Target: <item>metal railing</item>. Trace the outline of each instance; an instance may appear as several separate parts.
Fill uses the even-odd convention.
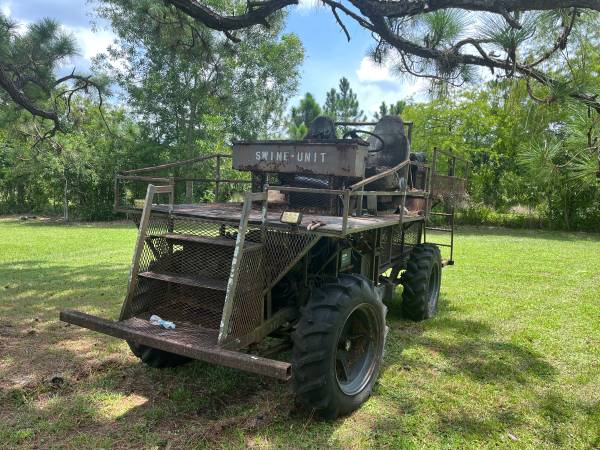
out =
[[[126,182],[149,183],[156,183],[163,185],[171,186],[173,192],[170,207],[174,204],[178,186],[182,183],[185,183],[185,199],[186,203],[193,203],[193,191],[195,183],[214,184],[213,192],[215,200],[218,201],[222,193],[222,185],[227,184],[252,184],[251,180],[242,178],[236,179],[222,178],[223,164],[223,160],[231,160],[232,156],[227,154],[214,154],[152,166],[119,172],[115,177],[114,190],[114,199],[113,208],[115,212],[128,212],[135,209],[142,209],[134,205],[130,206],[122,204],[123,192],[122,187]],[[150,173],[181,168],[189,168],[195,164],[200,163],[214,162],[215,166],[214,175],[211,177],[198,177],[176,176],[172,175],[166,176],[146,175]]]

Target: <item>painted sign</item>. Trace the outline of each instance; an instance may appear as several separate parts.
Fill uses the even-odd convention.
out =
[[[263,172],[311,174],[334,176],[364,177],[367,152],[367,146],[351,142],[308,142],[265,141],[263,142],[238,142],[233,144],[233,167],[239,170]]]

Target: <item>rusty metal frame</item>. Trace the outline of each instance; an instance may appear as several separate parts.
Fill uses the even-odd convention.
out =
[[[238,280],[241,261],[243,255],[246,231],[247,231],[249,218],[253,202],[258,201],[267,202],[267,192],[253,193],[248,191],[245,196],[233,257],[230,274],[227,285],[227,289],[218,338],[218,344],[223,345],[229,337],[229,333],[230,323]]]
[[[177,184],[181,182],[186,183],[186,198],[190,198],[192,191],[194,182],[203,183],[215,183],[214,193],[217,200],[221,191],[220,186],[224,183],[230,183],[251,184],[252,180],[240,179],[225,179],[221,178],[221,173],[222,159],[230,159],[233,157],[228,154],[215,154],[213,155],[207,155],[189,159],[176,161],[159,165],[123,171],[116,174],[113,189],[114,198],[113,205],[114,212],[121,212],[125,213],[137,210],[140,208],[130,207],[119,207],[120,189],[120,182],[131,181],[155,183],[163,183],[172,184],[174,188],[172,195],[175,195]],[[216,160],[215,174],[214,178],[176,177],[140,175],[165,169],[183,167],[209,160]]]
[[[291,364],[245,353],[233,351],[218,346],[194,346],[176,341],[165,336],[151,335],[133,330],[126,323],[107,320],[80,312],[71,310],[60,311],[60,320],[105,334],[180,355],[207,362],[221,365],[283,380],[289,380],[291,376]]]
[[[137,284],[140,260],[147,236],[147,230],[152,210],[153,199],[156,194],[170,194],[170,200],[172,200],[173,185],[161,186],[156,186],[150,183],[147,188],[147,192],[144,205],[142,212],[138,229],[138,233],[128,279],[128,286],[127,295],[122,307],[119,319],[123,319],[128,306],[135,291]],[[173,206],[171,202],[170,209]]]

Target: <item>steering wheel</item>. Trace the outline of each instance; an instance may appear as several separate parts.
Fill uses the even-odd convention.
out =
[[[377,139],[381,143],[381,147],[373,150],[369,150],[370,153],[380,152],[384,149],[385,143],[383,139],[378,135],[374,133],[364,130],[359,130],[356,129],[347,131],[343,136],[343,139],[347,139],[349,136],[353,139],[361,139],[357,134],[362,133],[371,136]]]

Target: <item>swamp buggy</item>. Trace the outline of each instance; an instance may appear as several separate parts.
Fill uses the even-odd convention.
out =
[[[392,301],[395,286],[403,284],[401,311],[408,318],[421,321],[436,314],[443,266],[453,265],[454,201],[464,195],[469,163],[447,152],[435,149],[432,155],[411,152],[412,123],[405,123],[397,116],[386,116],[376,123],[334,123],[326,118],[316,118],[304,140],[234,142],[232,155],[215,155],[119,173],[115,182],[115,210],[130,213],[139,229],[129,277],[128,291],[117,322],[66,309],[59,314],[63,321],[126,340],[134,354],[151,367],[171,367],[194,359],[291,381],[299,402],[329,419],[352,412],[367,399],[378,376],[386,337],[386,302]],[[218,202],[232,193],[226,190],[246,191],[242,203]],[[161,328],[149,320],[153,314],[176,325],[174,329]],[[206,191],[214,188],[214,201],[203,203],[195,196]],[[448,232],[446,243],[432,243],[427,238]],[[291,347],[291,361],[272,359],[275,355],[288,355]],[[447,247],[448,259],[442,259],[440,246]],[[145,201],[135,200],[147,186]]]

